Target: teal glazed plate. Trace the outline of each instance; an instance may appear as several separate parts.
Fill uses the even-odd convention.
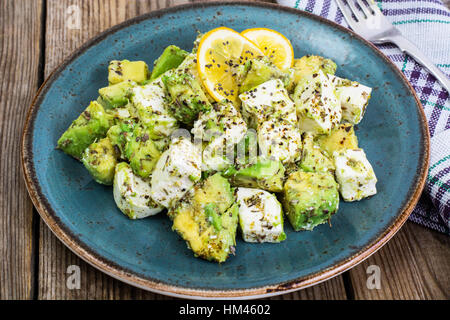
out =
[[[285,293],[317,284],[348,270],[372,254],[390,239],[407,219],[423,188],[428,167],[429,139],[427,124],[418,98],[400,71],[375,47],[347,29],[308,13],[272,4],[234,2],[230,3],[198,3],[179,6],[150,13],[125,22],[102,33],[82,46],[61,64],[41,87],[29,111],[23,132],[22,163],[25,178],[31,198],[44,221],[65,245],[90,264],[115,278],[144,289],[171,296],[197,298],[255,298]],[[150,66],[167,45],[174,44],[190,51],[198,30],[203,32],[224,25],[239,31],[256,27],[272,28],[282,33],[292,42],[297,57],[313,53],[330,58],[338,64],[337,75],[360,82],[374,89],[365,117],[357,129],[358,138],[374,168],[378,179],[378,194],[369,199],[353,203],[341,203],[339,211],[331,220],[332,226],[322,224],[312,232],[296,232],[286,223],[287,240],[279,244],[250,244],[237,237],[236,255],[221,265],[196,258],[177,234],[171,231],[171,223],[165,214],[136,221],[129,220],[116,208],[111,188],[95,183],[83,165],[55,148],[57,140],[71,123],[98,94],[97,89],[107,85],[107,68],[109,61],[115,59],[145,60]]]

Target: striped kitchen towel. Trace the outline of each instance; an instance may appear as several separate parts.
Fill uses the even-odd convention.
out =
[[[395,46],[388,44],[384,44],[376,46],[401,69],[412,85],[421,101],[428,121],[431,138],[431,145],[430,168],[426,183],[425,191],[409,219],[417,223],[450,235],[450,102],[449,95],[432,76],[411,58],[405,55]],[[401,31],[404,36],[413,42],[450,77],[450,12],[440,0],[376,0],[377,4],[389,21]],[[346,27],[349,27],[334,0],[278,0],[279,4],[300,9],[326,18]]]

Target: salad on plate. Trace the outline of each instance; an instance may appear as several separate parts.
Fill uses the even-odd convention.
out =
[[[196,257],[223,263],[235,251],[238,229],[244,241],[254,243],[287,241],[284,217],[295,231],[311,231],[320,224],[327,223],[338,210],[340,198],[344,201],[358,201],[376,194],[376,177],[363,149],[359,147],[354,126],[362,121],[372,89],[360,83],[335,76],[336,64],[331,60],[314,54],[296,58],[290,41],[278,31],[262,28],[248,29],[240,33],[225,27],[220,27],[198,36],[190,53],[172,44],[166,48],[150,69],[145,61],[113,60],[108,65],[108,85],[98,90],[99,94],[59,138],[57,147],[83,164],[96,182],[111,186],[114,200],[121,212],[131,219],[141,219],[165,212],[173,224],[171,228],[183,238]]]

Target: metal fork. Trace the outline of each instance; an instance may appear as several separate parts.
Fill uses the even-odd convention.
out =
[[[336,0],[337,4],[350,27],[357,33],[367,40],[376,44],[389,42],[394,44],[401,49],[402,52],[407,54],[414,58],[419,63],[427,69],[442,85],[450,94],[450,81],[445,74],[436,67],[433,62],[426,57],[412,42],[403,37],[400,31],[396,28],[387,20],[373,0],[366,0],[367,2],[360,0],[346,0],[347,6],[343,0]]]

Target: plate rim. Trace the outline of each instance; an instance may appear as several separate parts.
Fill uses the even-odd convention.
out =
[[[237,1],[225,2],[206,2],[183,4],[150,12],[133,18],[111,27],[91,38],[76,49],[57,66],[41,85],[32,101],[27,113],[21,140],[21,163],[24,178],[29,195],[40,216],[61,242],[79,257],[97,269],[119,280],[142,289],[165,295],[184,298],[214,299],[259,298],[283,294],[309,287],[330,279],[350,269],[360,263],[381,248],[400,228],[408,218],[419,198],[424,187],[429,166],[430,138],[426,117],[421,103],[410,83],[399,69],[374,45],[352,31],[331,21],[308,12],[297,9],[270,3]],[[221,10],[229,6],[238,6],[257,7],[287,12],[302,17],[306,17],[328,25],[358,39],[364,44],[368,46],[390,66],[409,90],[410,94],[414,97],[420,118],[422,132],[421,151],[421,167],[415,174],[415,182],[412,187],[413,191],[396,218],[390,226],[357,252],[327,268],[306,276],[273,285],[262,286],[244,289],[199,289],[170,284],[138,274],[100,255],[82,241],[62,223],[48,201],[43,194],[36,176],[33,161],[33,139],[32,135],[38,110],[43,99],[48,90],[59,75],[69,64],[88,49],[108,36],[131,25],[153,18],[183,10],[216,7]]]

